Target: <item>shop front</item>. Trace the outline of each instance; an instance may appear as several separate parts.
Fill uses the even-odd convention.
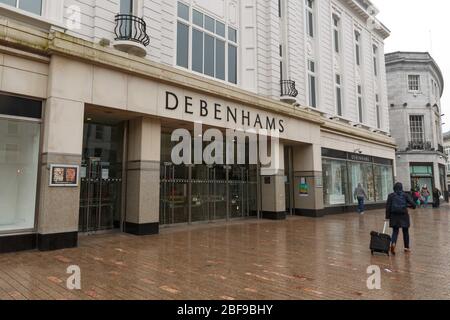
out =
[[[384,205],[389,195],[392,191],[394,183],[393,160],[386,159],[324,148],[322,152],[324,195],[324,203],[326,213],[333,213],[354,211],[358,201],[354,195],[354,191],[360,183],[366,192],[368,199],[366,200],[368,208],[375,208]]]
[[[0,236],[13,233],[21,234],[21,240],[19,244],[13,244],[15,240],[0,242],[0,252],[8,252],[17,249],[32,247],[35,242],[33,235],[36,223],[39,153],[41,138],[42,101],[28,99],[16,96],[0,94]]]
[[[394,140],[380,134],[373,135],[362,129],[331,121],[318,112],[287,104],[181,70],[121,54],[109,49],[55,32],[50,39],[35,39],[46,43],[45,48],[51,47],[51,53],[44,51],[32,61],[24,58],[20,65],[32,69],[29,73],[7,72],[0,88],[4,92],[14,91],[16,95],[2,95],[0,102],[0,201],[0,252],[37,248],[43,251],[77,247],[79,235],[117,230],[138,236],[159,234],[161,227],[251,218],[284,220],[288,214],[321,218],[329,208],[350,208],[356,205],[351,193],[358,183],[363,183],[372,204],[378,204],[386,199],[393,182]],[[182,161],[173,156],[179,142],[175,132],[181,129],[190,136],[186,143],[193,151],[179,153]],[[221,138],[232,144],[221,152],[210,152],[212,159],[222,153],[222,161],[211,161],[204,156]],[[370,156],[349,153],[356,147],[374,151]],[[259,137],[240,140],[237,136],[242,132]],[[29,91],[4,85],[25,83]],[[237,158],[227,161],[232,149]],[[346,152],[325,149],[330,145]],[[199,123],[204,127],[200,132],[194,129]],[[273,163],[267,164],[268,156]]]

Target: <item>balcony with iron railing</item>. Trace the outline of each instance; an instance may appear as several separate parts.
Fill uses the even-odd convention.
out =
[[[408,143],[408,147],[406,151],[434,151],[436,150],[432,147],[432,143],[429,141],[411,141]]]
[[[443,146],[439,144],[438,147],[438,152],[443,153],[441,154],[445,154],[444,146]]]
[[[146,48],[150,43],[150,39],[147,33],[147,25],[143,19],[129,14],[118,14],[115,18],[115,40],[113,46],[117,49],[140,57],[144,57],[148,54]]]
[[[282,80],[280,81],[281,93],[281,100],[287,103],[293,104],[297,101],[296,97],[298,96],[298,90],[296,89],[296,85],[295,81],[289,80]]]

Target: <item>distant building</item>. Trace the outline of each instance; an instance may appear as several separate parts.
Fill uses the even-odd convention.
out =
[[[450,190],[450,148],[450,131],[443,135],[444,145],[443,143],[444,149],[444,151],[446,155],[447,159],[446,170],[447,168],[447,190]]]
[[[396,140],[398,146],[396,163],[397,171],[397,180],[404,183],[405,189],[420,188],[426,185],[430,188],[436,187],[444,192],[448,191],[447,180],[447,161],[448,157],[444,152],[444,143],[442,131],[442,115],[440,98],[443,92],[444,82],[441,70],[429,53],[409,52],[394,52],[386,55],[386,62],[391,133]]]

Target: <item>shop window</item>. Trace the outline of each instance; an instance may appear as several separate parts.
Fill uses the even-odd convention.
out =
[[[183,3],[179,2],[178,7],[177,48],[177,65],[184,68],[221,80],[226,81],[230,83],[237,84],[238,80],[238,39],[237,30],[195,9],[192,9]],[[192,21],[189,19],[192,15]]]
[[[35,211],[38,171],[38,162],[40,139],[40,124],[35,122],[20,121],[0,118],[0,233],[5,233],[33,229],[35,225]],[[17,126],[17,135],[9,135],[8,130]]]
[[[371,202],[375,201],[375,193],[374,176],[373,167],[371,163],[363,163],[349,162],[350,189],[353,195],[354,190],[359,186],[357,185],[361,183],[368,197],[367,201]],[[357,201],[352,195],[352,199],[351,203],[355,204]]]
[[[0,3],[3,3],[23,10],[37,15],[41,15],[42,13],[42,0],[0,0]]]
[[[392,192],[394,183],[393,178],[393,167],[391,166],[376,165],[374,174],[375,176],[376,198],[377,202],[387,201],[389,194]]]
[[[326,206],[345,205],[347,202],[347,168],[346,161],[323,159],[323,175],[324,197],[324,203]]]

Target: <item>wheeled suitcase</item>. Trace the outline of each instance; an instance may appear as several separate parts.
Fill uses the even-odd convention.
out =
[[[391,242],[392,240],[390,235],[386,234],[387,227],[389,222],[385,221],[384,228],[382,233],[376,232],[375,231],[371,232],[371,238],[370,249],[373,256],[374,254],[375,253],[380,253],[390,255],[390,250]]]

